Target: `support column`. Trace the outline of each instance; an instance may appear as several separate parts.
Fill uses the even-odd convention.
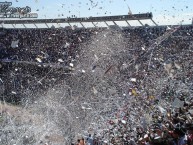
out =
[[[93,21],[92,24],[95,26],[93,27],[97,27],[94,23]]]
[[[27,28],[25,24],[22,25],[26,28]]]
[[[68,23],[72,28],[72,26],[68,21]]]
[[[12,24],[13,28],[15,28],[15,25],[14,27],[15,24]]]
[[[4,27],[4,26],[2,22],[1,25],[3,29]]]
[[[105,20],[104,22],[107,26],[108,28],[109,26]]]
[[[152,18],[151,20],[157,27],[158,25]]]
[[[127,20],[126,19],[126,23],[130,26],[131,26]]]
[[[34,22],[35,27],[38,28],[36,24]]]
[[[143,26],[144,26],[142,22],[139,20],[137,21]]]
[[[114,25],[118,25],[114,22],[116,21],[113,21]]]
[[[82,23],[81,21],[80,24],[81,24],[84,29],[85,27]]]
[[[49,27],[47,23],[46,22],[45,24],[47,27],[48,29]]]

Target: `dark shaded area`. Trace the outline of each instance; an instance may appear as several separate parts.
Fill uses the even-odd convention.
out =
[[[76,63],[76,60],[79,56],[80,51],[79,45],[89,42],[91,36],[96,35],[96,32],[100,33],[102,31],[106,28],[77,29],[74,30],[70,29],[57,29],[0,29],[0,57],[1,63],[0,72],[0,76],[4,90],[1,100],[13,103],[20,103],[28,99],[33,100],[39,94],[43,94],[48,88],[53,86],[63,80],[66,76],[67,71],[61,67],[59,68],[53,68],[49,65],[45,67],[42,63],[50,64],[53,63],[57,63],[64,66],[69,66],[70,63]],[[141,47],[147,48],[152,44],[153,40],[161,36],[168,31],[168,27],[164,26],[148,27],[124,28],[122,31],[127,43],[126,49],[131,49],[129,55],[136,58],[134,63],[143,63],[149,60],[149,53],[142,51]],[[176,60],[183,62],[191,62],[190,60],[193,52],[191,46],[193,35],[193,26],[182,26],[166,40],[161,43],[161,49],[156,50],[156,53],[164,56],[164,62],[170,62]],[[160,61],[156,60],[153,60],[148,73],[151,74],[151,70],[157,69],[161,67]],[[143,72],[137,74],[133,73],[130,76],[127,72],[121,71],[121,73],[127,77],[137,77],[143,79],[144,75]],[[189,81],[192,81],[192,72],[190,68],[183,77],[189,77]],[[38,62],[37,58],[41,59],[41,62],[37,65],[27,63],[19,63],[16,61],[23,62]],[[13,48],[12,43],[14,41],[19,41]],[[182,52],[182,55],[188,57],[178,58]],[[192,68],[193,63],[189,63],[189,67]],[[144,65],[144,69],[147,69],[147,65]],[[161,74],[156,74],[158,78]],[[167,91],[162,93],[168,94]],[[62,62],[58,60],[62,58]]]

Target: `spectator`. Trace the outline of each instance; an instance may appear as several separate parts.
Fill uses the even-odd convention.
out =
[[[87,139],[87,145],[95,145],[93,143],[93,139],[91,135],[90,133]]]

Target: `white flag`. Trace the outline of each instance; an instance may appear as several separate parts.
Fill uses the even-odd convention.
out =
[[[12,41],[11,46],[13,48],[17,48],[18,46],[19,40],[15,40],[17,41]]]

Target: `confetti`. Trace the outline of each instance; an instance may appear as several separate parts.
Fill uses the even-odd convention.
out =
[[[45,144],[56,137],[64,144],[70,144],[79,137],[83,137],[87,138],[89,133],[92,134],[93,139],[97,138],[103,143],[113,144],[112,141],[116,144],[141,144],[140,141],[146,141],[150,136],[153,141],[162,141],[165,131],[170,127],[171,131],[176,130],[166,123],[172,120],[181,120],[182,125],[187,125],[192,122],[192,109],[190,106],[192,102],[192,50],[191,43],[187,43],[188,39],[184,40],[185,36],[192,36],[192,31],[189,26],[183,27],[170,26],[150,27],[128,28],[116,30],[99,28],[89,29],[73,29],[70,27],[62,29],[35,29],[31,30],[17,29],[9,29],[8,34],[4,35],[0,44],[1,66],[0,87],[2,99],[6,97],[6,101],[14,104],[0,102],[0,123],[2,127],[0,135],[0,144]],[[18,41],[17,49],[12,49],[10,45],[12,41]],[[90,7],[95,6],[96,2],[92,1]],[[172,126],[179,125],[172,122]],[[52,144],[61,144],[57,142]]]

